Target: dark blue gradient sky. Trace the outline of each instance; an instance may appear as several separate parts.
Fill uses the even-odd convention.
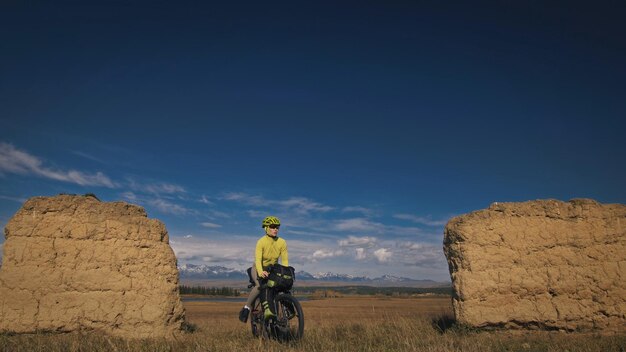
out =
[[[487,207],[491,202],[588,197],[604,202],[626,202],[626,36],[625,5],[620,2],[412,2],[236,2],[226,5],[220,2],[10,1],[0,4],[0,219],[4,225],[25,198],[37,195],[94,192],[106,201],[123,200],[139,203],[167,225],[180,261],[243,267],[240,257],[251,253],[262,214],[275,213],[284,217],[283,235],[294,243],[294,261],[305,270],[374,275],[401,268],[402,276],[442,279],[448,275],[441,248],[443,223],[452,216]],[[219,256],[215,250],[233,247],[231,255]]]

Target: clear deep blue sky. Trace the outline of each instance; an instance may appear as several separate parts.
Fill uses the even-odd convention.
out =
[[[404,1],[242,2],[170,1],[128,2],[120,1],[4,1],[0,6],[0,223],[2,227],[30,196],[93,192],[105,201],[127,200],[145,207],[149,216],[165,222],[180,264],[197,263],[242,268],[251,263],[254,243],[262,233],[259,223],[268,214],[278,215],[284,224],[280,235],[288,240],[292,266],[311,272],[326,271],[369,276],[392,274],[421,279],[448,280],[448,270],[441,248],[444,224],[450,217],[486,207],[493,202],[554,198],[562,200],[583,197],[606,203],[626,203],[626,5],[616,1],[584,2],[503,1],[479,2]]]

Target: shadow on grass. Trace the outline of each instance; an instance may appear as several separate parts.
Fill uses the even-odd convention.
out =
[[[438,332],[442,334],[456,327],[456,321],[455,317],[451,315],[445,314],[446,315],[441,315],[436,317],[432,319],[432,325],[434,329]]]
[[[198,331],[198,326],[195,324],[187,322],[184,322],[181,328],[181,331],[185,333],[194,333]]]

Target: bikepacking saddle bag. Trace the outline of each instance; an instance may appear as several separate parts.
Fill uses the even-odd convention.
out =
[[[291,289],[293,285],[295,278],[295,269],[290,266],[285,266],[278,264],[274,264],[270,269],[267,284],[268,287],[276,289],[280,291],[286,291]]]

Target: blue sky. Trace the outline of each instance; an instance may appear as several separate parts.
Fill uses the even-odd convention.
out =
[[[453,216],[488,207],[489,203],[551,198],[566,200],[584,197],[607,203],[626,203],[626,122],[626,30],[624,5],[613,2],[576,3],[440,2],[236,2],[229,5],[207,2],[27,2],[9,1],[0,6],[0,224],[4,226],[25,199],[33,196],[92,192],[105,201],[128,201],[145,207],[150,217],[164,221],[180,262],[245,268],[251,261],[255,241],[262,233],[259,223],[268,213],[282,218],[281,235],[288,241],[292,266],[311,272],[327,271],[368,276],[392,274],[420,279],[449,280],[442,249],[443,225]]]

